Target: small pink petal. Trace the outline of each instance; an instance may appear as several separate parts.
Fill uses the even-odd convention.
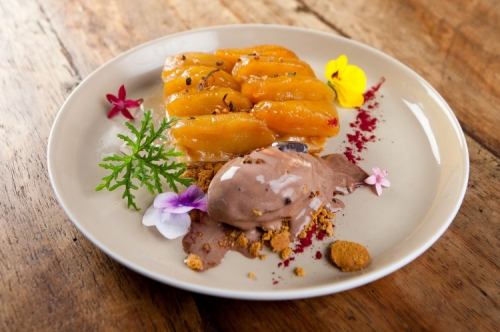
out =
[[[159,232],[164,236],[169,239],[174,239],[178,237],[186,234],[189,230],[190,225],[191,221],[190,216],[186,213],[180,214],[166,213],[162,214],[161,222],[158,224],[156,226]]]
[[[129,112],[127,108],[123,108],[121,111],[123,115],[127,118],[131,120],[135,119],[134,118],[130,112]]]
[[[376,184],[375,185],[376,191],[379,197],[380,195],[381,197],[382,192],[382,188],[380,184],[378,183]]]
[[[376,176],[374,175],[369,176],[366,180],[365,178],[364,182],[370,185],[374,185],[376,182]]]
[[[123,100],[125,100],[126,96],[126,91],[124,85],[123,85],[119,88],[118,95],[118,99]]]
[[[385,178],[381,180],[380,183],[382,186],[386,187],[390,187],[390,182],[386,179]]]
[[[115,104],[120,100],[117,97],[111,94],[107,94],[106,97],[109,102],[113,104]]]
[[[120,113],[120,108],[118,106],[114,106],[110,111],[108,114],[108,119],[110,119],[116,116]]]
[[[140,105],[137,101],[133,100],[126,100],[125,103],[125,107],[128,108],[136,108],[140,106]]]
[[[372,168],[373,173],[376,175],[378,175],[380,173],[380,169],[377,167],[373,167],[375,168]]]

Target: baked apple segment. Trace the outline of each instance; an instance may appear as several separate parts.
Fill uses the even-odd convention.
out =
[[[275,133],[267,127],[265,122],[246,112],[238,112],[236,113],[183,117],[172,126],[169,133],[172,144],[179,150],[185,153],[184,159],[191,161],[211,161],[226,160],[234,158],[240,154],[245,154],[255,149],[268,146],[275,141]]]
[[[266,76],[262,77],[253,76],[241,84],[241,93],[247,97],[251,102],[256,103],[267,100],[274,101],[301,100],[321,101],[332,102],[335,97],[335,92],[327,84],[316,78],[310,76],[285,74],[285,75],[270,77]]]
[[[239,92],[229,88],[223,87],[216,87],[212,89],[205,89],[200,91],[196,88],[192,88],[179,92],[173,93],[164,99],[164,106],[169,118],[176,116],[182,117],[187,116],[210,115],[208,114],[226,113],[236,111],[249,111],[253,105],[251,101]]]
[[[230,63],[222,58],[212,54],[200,52],[187,52],[172,56],[167,57],[162,73],[162,78],[163,80],[169,75],[177,68],[185,66],[204,66],[209,67],[218,68],[230,74],[234,65]]]
[[[315,77],[315,74],[311,67],[305,62],[299,59],[274,56],[250,55],[252,56],[242,56],[233,68],[232,73],[235,80],[241,84],[252,76],[270,76],[281,75],[289,73],[294,73],[297,75],[304,75],[306,76]]]
[[[240,84],[229,74],[219,68],[204,66],[182,66],[175,69],[168,75],[164,79],[164,96],[166,97],[173,93],[185,90],[193,87],[200,90],[212,87],[213,86],[218,86],[227,87],[239,91],[240,89]]]
[[[215,51],[215,55],[225,60],[234,66],[237,62],[240,57],[246,55],[256,55],[273,56],[287,58],[294,58],[298,59],[297,55],[292,51],[282,46],[277,45],[273,44],[265,44],[263,45],[258,45],[250,47],[238,48],[234,48],[222,49]]]
[[[262,101],[254,105],[251,113],[258,119],[265,121],[267,126],[281,136],[331,137],[335,136],[339,133],[340,125],[337,109],[332,103],[321,101],[291,100],[289,101]]]

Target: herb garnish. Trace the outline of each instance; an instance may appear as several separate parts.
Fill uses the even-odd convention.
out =
[[[125,188],[122,197],[127,199],[127,208],[133,207],[137,210],[141,210],[134,201],[135,197],[131,190],[137,190],[144,185],[153,196],[157,192],[162,194],[162,181],[161,176],[165,179],[171,189],[177,193],[178,192],[177,183],[187,186],[191,183],[193,179],[179,177],[186,171],[185,163],[179,163],[175,161],[169,162],[169,157],[176,157],[184,154],[181,152],[175,152],[173,148],[165,152],[165,144],[158,146],[154,143],[158,138],[167,139],[163,134],[178,118],[172,118],[168,123],[164,117],[156,132],[152,122],[151,109],[144,113],[144,118],[140,130],[136,129],[130,122],[125,123],[135,136],[135,141],[129,137],[121,134],[116,135],[121,139],[125,141],[132,151],[129,155],[119,156],[115,154],[104,158],[103,161],[108,163],[99,164],[101,168],[112,170],[111,174],[102,178],[103,182],[96,187],[94,191],[99,191],[105,188],[112,191],[122,186]],[[139,187],[134,183],[134,179],[140,182]],[[117,179],[120,175],[121,179]]]

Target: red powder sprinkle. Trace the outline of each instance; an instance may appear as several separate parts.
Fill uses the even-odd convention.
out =
[[[331,118],[333,119],[329,119],[327,122],[328,125],[334,127],[336,127],[338,125],[338,121],[337,118]]]
[[[273,281],[273,285],[275,285],[279,283],[279,281]]]
[[[287,259],[282,263],[284,263],[284,267],[288,267],[291,261],[295,260],[295,258],[293,257],[291,257]]]
[[[300,239],[300,243],[297,245],[293,251],[295,253],[302,253],[304,250],[304,248],[309,247],[311,244],[312,246],[312,238],[313,234],[315,234],[317,226],[315,225],[313,225],[310,230],[306,232],[306,237],[302,239]]]
[[[283,264],[283,262],[279,262],[278,265],[278,267],[281,267]]]
[[[371,114],[371,111],[377,109],[379,105],[377,101],[372,102],[375,98],[377,92],[385,81],[385,77],[382,77],[377,85],[374,86],[366,92],[364,94],[365,101],[363,105],[364,109],[360,107],[356,109],[358,113],[355,121],[349,124],[350,127],[354,129],[354,134],[347,134],[347,139],[350,146],[345,147],[344,154],[349,161],[355,164],[362,159],[357,153],[359,153],[366,149],[366,143],[375,141],[376,137],[375,135],[371,134],[376,128],[378,119]]]
[[[317,251],[315,257],[317,259],[321,259],[322,257],[322,253],[319,251]]]
[[[317,235],[317,239],[321,241],[322,240],[323,240],[326,234],[324,231],[320,231]]]
[[[383,77],[382,77],[379,82],[376,86],[374,86],[363,94],[364,98],[364,103],[365,103],[374,99],[375,97],[375,93],[379,90],[381,86],[385,81],[386,79]]]

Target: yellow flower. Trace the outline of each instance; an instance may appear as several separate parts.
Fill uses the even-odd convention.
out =
[[[362,70],[358,67],[353,65],[348,65],[348,60],[345,55],[341,55],[337,60],[332,60],[327,63],[326,68],[325,76],[328,80],[328,84],[335,90],[339,104],[344,107],[360,107],[364,102],[363,94],[366,88],[366,76]]]

